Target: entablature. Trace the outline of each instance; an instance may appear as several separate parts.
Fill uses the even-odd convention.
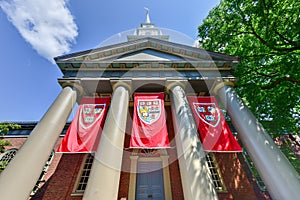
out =
[[[165,92],[165,100],[169,102],[169,90],[168,86],[170,82],[182,82],[185,86],[185,90],[186,94],[199,95],[203,96],[208,95],[211,93],[215,85],[221,81],[219,80],[229,81],[235,84],[236,80],[233,76],[227,76],[225,77],[205,78],[191,79],[187,79],[183,77],[176,77],[178,78],[171,77],[165,78],[167,77],[137,77],[107,78],[103,77],[99,78],[85,78],[87,77],[79,78],[62,78],[58,79],[59,84],[63,87],[70,86],[79,91],[82,96],[110,96],[113,92],[113,85],[117,82],[130,82],[131,101],[132,99],[132,95],[136,92]]]
[[[204,70],[208,68],[215,68],[215,70],[230,70],[238,64],[238,61],[192,61],[188,60],[180,61],[144,61],[129,61],[115,62],[113,61],[109,62],[105,61],[92,61],[78,62],[80,61],[72,62],[67,62],[59,63],[60,68],[63,72],[68,69],[78,70],[85,69],[107,69],[107,68],[115,70],[121,69],[144,68],[151,68],[160,69],[169,68],[173,68],[177,70],[184,69],[199,69]]]

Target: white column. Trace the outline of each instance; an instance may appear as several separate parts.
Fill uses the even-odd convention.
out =
[[[57,140],[64,127],[70,113],[76,101],[76,92],[69,87],[65,87],[55,101],[40,121],[33,130],[21,149],[18,151],[16,155],[6,168],[0,175],[0,198],[4,200],[8,199],[17,200],[27,200],[33,188],[37,182],[45,164],[48,159],[51,152],[52,151]]]
[[[213,184],[206,161],[205,153],[202,148],[202,144],[201,144],[197,130],[197,127],[194,121],[191,110],[184,91],[178,82],[174,84],[171,83],[169,87],[170,89],[170,95],[172,106],[172,111],[177,151],[179,163],[181,178],[183,187],[184,197],[185,200],[195,200],[197,199],[214,200],[218,199],[218,197]]]
[[[118,195],[119,183],[120,178],[124,144],[126,124],[128,110],[129,98],[129,85],[128,87],[123,83],[117,83],[114,90],[110,107],[105,123],[102,134],[95,157],[83,199],[88,200],[102,199],[106,200],[116,200]]]
[[[248,152],[266,186],[272,198],[272,199],[285,200],[290,200],[299,199],[300,195],[300,180],[298,174],[282,152],[280,150],[259,122],[239,97],[232,87],[229,86],[229,83],[221,83],[216,86],[214,92],[219,96],[229,115],[234,126],[238,133],[239,138]]]

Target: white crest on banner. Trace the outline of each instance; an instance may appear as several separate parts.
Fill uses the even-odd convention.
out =
[[[85,129],[87,129],[91,127],[101,118],[103,114],[103,110],[105,109],[106,104],[82,104],[81,107],[79,118],[79,122],[81,127]]]
[[[213,127],[219,126],[218,125],[220,121],[220,112],[218,108],[217,108],[215,103],[193,103],[194,108],[197,114],[200,119],[201,120],[205,123]]]
[[[155,122],[160,118],[161,112],[161,100],[157,99],[147,99],[143,100],[138,100],[137,112],[140,119],[144,122],[148,124],[151,124]]]

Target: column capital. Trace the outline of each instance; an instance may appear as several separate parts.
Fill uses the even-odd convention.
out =
[[[130,80],[111,80],[111,84],[113,89],[113,91],[115,91],[117,87],[121,86],[126,88],[129,92],[130,93],[132,89],[132,81]]]
[[[77,92],[77,97],[79,98],[85,95],[85,92],[83,88],[80,83],[81,82],[65,82],[61,84],[62,88],[70,87],[71,88]]]
[[[230,81],[228,81],[218,80],[217,82],[216,80],[214,87],[213,85],[212,91],[216,94],[218,94],[218,91],[225,86],[227,86],[234,87],[234,83]]]
[[[165,85],[166,89],[166,91],[169,95],[171,89],[176,86],[179,86],[183,88],[184,90],[188,82],[189,81],[184,80],[167,80],[166,83],[166,87]]]

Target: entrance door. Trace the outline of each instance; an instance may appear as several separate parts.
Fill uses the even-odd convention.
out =
[[[138,162],[138,170],[136,185],[136,200],[164,200],[164,183],[163,179],[162,162]]]

